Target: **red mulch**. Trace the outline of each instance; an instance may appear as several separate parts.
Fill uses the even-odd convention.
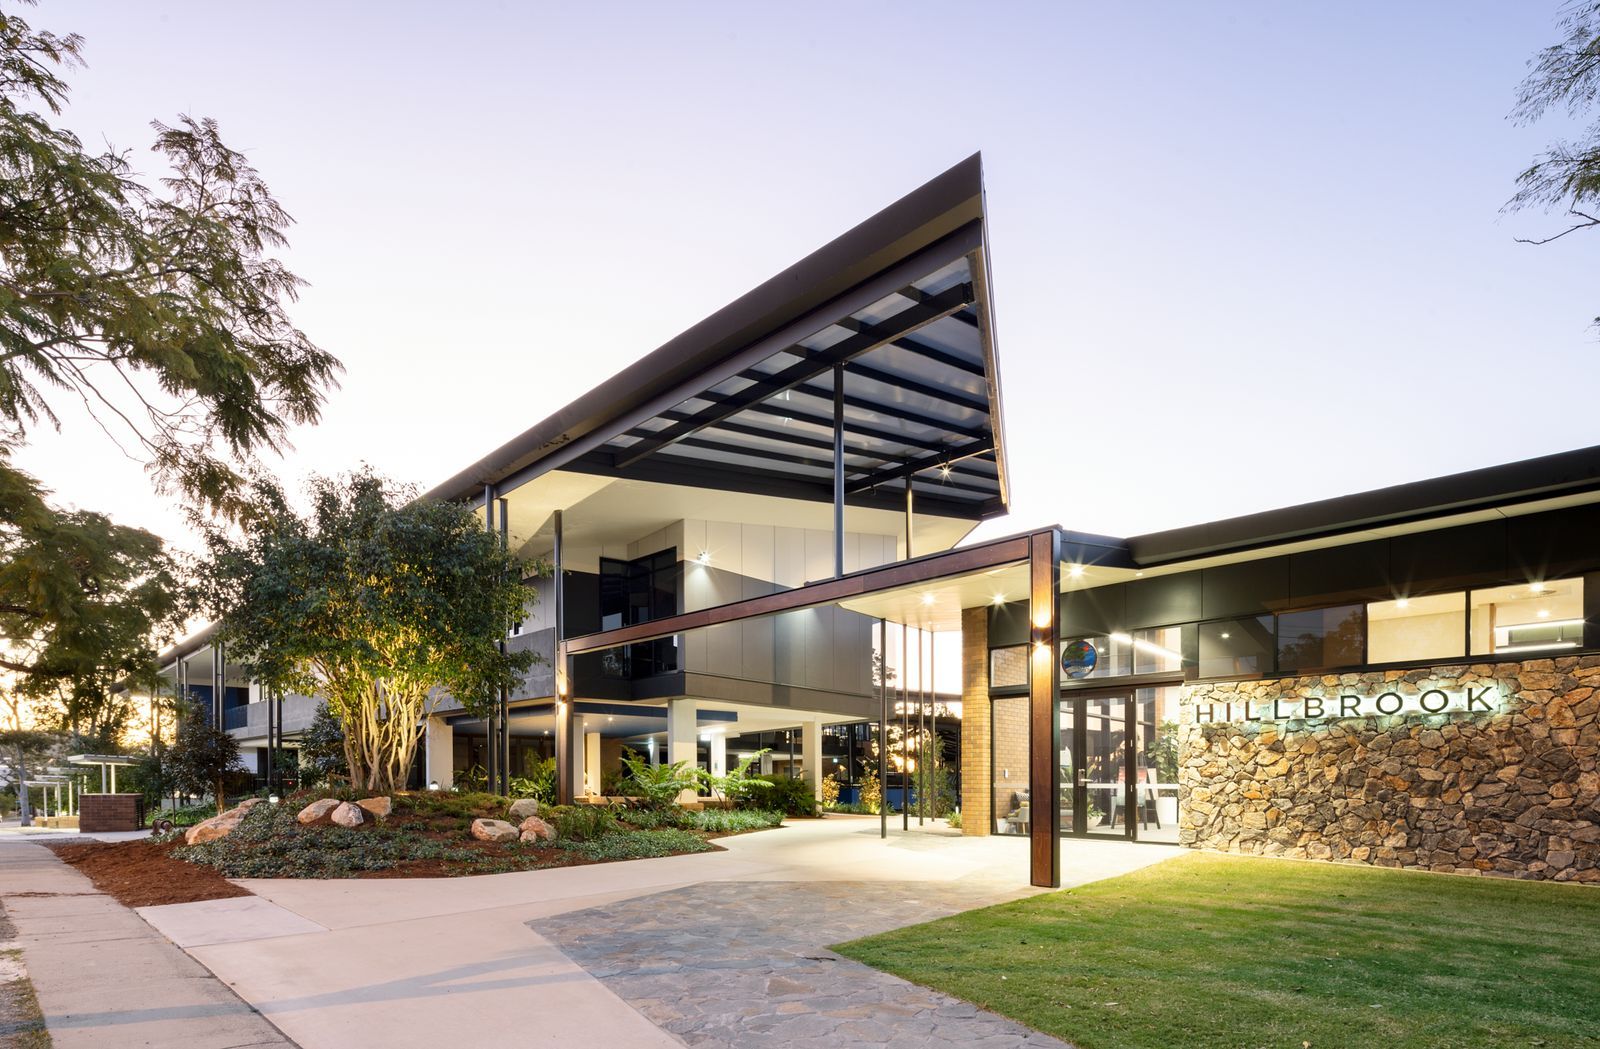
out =
[[[183,903],[251,895],[248,891],[230,882],[213,868],[184,861],[171,855],[171,849],[182,842],[160,843],[144,840],[116,842],[86,842],[50,845],[58,857],[90,878],[96,888],[130,907]]]

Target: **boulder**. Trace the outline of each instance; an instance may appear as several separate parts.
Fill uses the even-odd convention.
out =
[[[536,815],[530,815],[521,821],[519,828],[521,832],[521,840],[526,841],[538,840],[549,841],[554,841],[557,835],[554,827]]]
[[[539,810],[539,804],[537,800],[532,798],[522,798],[511,803],[507,817],[513,821],[519,821],[537,815]]]
[[[388,817],[392,812],[393,806],[392,799],[386,796],[363,799],[356,802],[357,806],[376,819],[382,820]]]
[[[497,842],[508,842],[518,840],[520,833],[517,827],[510,823],[501,820],[480,818],[474,820],[471,825],[471,835],[480,841]]]
[[[208,819],[190,828],[185,834],[185,843],[189,845],[198,844],[223,838],[230,834],[242,821],[244,813],[236,809]]]
[[[330,819],[333,824],[347,828],[353,828],[362,824],[365,819],[364,809],[358,805],[347,802],[341,802],[332,812]]]
[[[321,799],[311,803],[301,810],[297,817],[299,823],[303,825],[325,825],[332,822],[332,813],[343,803],[336,799]]]

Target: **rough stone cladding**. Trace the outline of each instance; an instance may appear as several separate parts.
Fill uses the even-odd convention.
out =
[[[1193,847],[1471,874],[1600,883],[1600,655],[1493,664],[1459,664],[1422,669],[1241,682],[1191,684],[1183,689],[1180,737],[1181,842]],[[1195,725],[1192,707],[1197,703],[1260,702],[1326,693],[1331,688],[1355,692],[1414,691],[1434,687],[1451,690],[1494,683],[1506,702],[1497,713],[1377,716],[1340,720]]]

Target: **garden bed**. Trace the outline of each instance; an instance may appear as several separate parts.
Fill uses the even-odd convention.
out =
[[[542,813],[557,831],[556,841],[481,842],[469,834],[473,819],[505,819],[508,801],[490,794],[422,793],[395,796],[391,816],[356,827],[302,826],[295,817],[316,795],[296,796],[279,805],[258,804],[228,837],[191,846],[179,838],[111,843],[79,843],[56,847],[63,860],[81,869],[102,890],[130,906],[185,902],[248,894],[228,878],[403,878],[468,876],[717,851],[716,838],[777,826],[780,814],[750,810],[612,810],[595,807],[553,808]]]

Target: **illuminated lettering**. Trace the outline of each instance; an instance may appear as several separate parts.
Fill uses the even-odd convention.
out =
[[[1494,686],[1485,686],[1475,692],[1470,686],[1466,690],[1467,711],[1489,711],[1493,709],[1488,700],[1484,697],[1492,693]]]
[[[1303,703],[1303,716],[1309,719],[1324,718],[1324,697],[1312,697],[1306,697]]]
[[[1449,706],[1450,698],[1446,693],[1438,689],[1429,689],[1420,694],[1418,704],[1425,712],[1432,713],[1442,712]],[[1436,704],[1430,706],[1429,697],[1437,697]]]
[[[1390,715],[1399,713],[1403,707],[1404,700],[1398,693],[1388,692],[1377,697],[1374,704],[1379,714]],[[1392,708],[1385,708],[1385,700],[1393,700]]]
[[[1360,705],[1360,696],[1344,694],[1339,697],[1340,703],[1340,716],[1356,716],[1358,710]]]

